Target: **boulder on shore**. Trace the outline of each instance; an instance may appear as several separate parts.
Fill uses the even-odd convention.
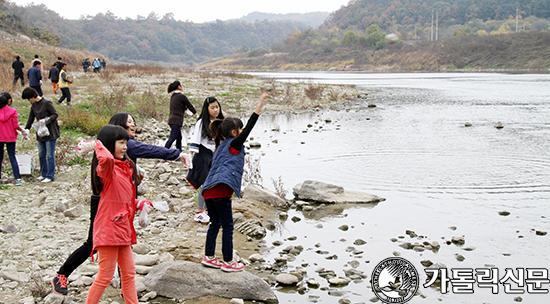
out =
[[[386,200],[373,194],[354,191],[347,191],[342,187],[317,181],[307,180],[302,183],[298,184],[293,188],[293,192],[296,199],[309,201],[313,201],[321,203],[376,203]]]
[[[258,185],[250,184],[243,191],[243,198],[252,199],[261,202],[266,203],[276,208],[284,208],[288,207],[288,202],[277,195],[277,194],[263,187]]]
[[[278,303],[277,297],[266,282],[260,278],[252,274],[245,271],[240,272],[226,273],[218,269],[205,267],[198,263],[186,261],[164,262],[152,269],[143,281],[148,291],[155,291],[158,295],[179,300],[184,300],[202,297],[212,295],[220,296],[226,298],[238,298],[246,300],[251,300],[269,303]]]

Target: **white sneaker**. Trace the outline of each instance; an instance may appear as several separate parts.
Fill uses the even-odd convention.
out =
[[[210,219],[208,215],[206,210],[202,211],[204,212],[199,213],[195,213],[194,217],[194,221],[196,222],[205,223],[209,223],[210,221]]]
[[[42,181],[42,183],[48,183],[52,181],[52,180],[48,178],[44,178]]]
[[[39,181],[41,181],[45,179],[45,177],[41,176],[36,179]]]

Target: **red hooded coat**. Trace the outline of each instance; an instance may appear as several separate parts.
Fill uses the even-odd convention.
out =
[[[107,246],[123,246],[136,244],[136,234],[133,222],[136,210],[137,202],[135,198],[135,186],[132,178],[133,170],[130,164],[127,160],[121,160],[114,158],[108,149],[97,139],[95,147],[96,156],[98,160],[97,173],[101,179],[103,187],[97,213],[94,221],[93,234],[93,241],[94,247]]]

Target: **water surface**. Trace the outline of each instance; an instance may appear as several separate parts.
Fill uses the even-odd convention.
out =
[[[361,263],[357,269],[368,275],[367,279],[338,289],[344,292],[344,296],[330,296],[326,290],[310,289],[303,295],[292,289],[276,289],[281,303],[336,303],[341,298],[349,298],[353,303],[367,302],[374,296],[369,283],[373,269],[378,262],[397,253],[412,262],[420,273],[422,284],[426,278],[420,261],[427,259],[444,264],[449,268],[476,268],[495,265],[503,276],[505,268],[529,267],[546,268],[550,267],[549,236],[535,236],[535,230],[549,231],[550,201],[550,74],[420,74],[270,73],[253,73],[259,76],[286,81],[317,82],[336,84],[352,84],[371,92],[366,100],[350,103],[338,111],[309,112],[300,114],[262,115],[251,136],[262,145],[261,149],[249,151],[251,155],[260,158],[264,186],[274,189],[272,181],[280,178],[292,198],[291,187],[309,179],[340,185],[349,190],[363,191],[385,197],[386,201],[369,208],[355,205],[332,209],[326,213],[289,210],[290,217],[297,216],[303,220],[296,223],[288,220],[266,237],[267,250],[263,254],[271,263],[287,245],[302,245],[305,249],[287,268],[293,270],[308,262],[306,277],[318,280],[324,288],[329,284],[314,271],[320,267],[334,270],[338,276],[344,277],[344,270],[352,268],[346,264],[353,259]],[[493,303],[512,302],[515,297],[520,296],[528,303],[547,303],[549,295],[507,295],[501,284],[499,295],[493,295],[489,289],[476,287],[474,295],[441,294],[434,288],[419,288],[426,298],[416,297],[409,303],[433,303],[440,299],[447,303]],[[420,242],[439,241],[442,247],[438,252],[416,252],[398,247],[401,241]],[[465,236],[466,246],[445,245],[454,236]],[[424,239],[412,239],[404,233],[408,229],[414,231]],[[364,253],[354,254],[345,250],[351,245]],[[356,239],[364,239],[368,243],[361,246],[352,245]],[[277,240],[284,242],[280,248],[270,245]],[[351,226],[347,232],[337,228],[344,224]],[[500,121],[505,127],[499,130],[493,126]],[[499,211],[510,211],[510,216],[500,216]],[[465,261],[458,262],[456,254],[464,255]],[[404,235],[398,243],[389,240]],[[337,260],[326,260],[331,255],[337,255]],[[474,251],[465,251],[463,247],[475,247]],[[369,108],[368,103],[376,103],[376,108]],[[287,240],[291,236],[297,236],[297,241]],[[324,250],[329,254],[318,254],[317,250]]]

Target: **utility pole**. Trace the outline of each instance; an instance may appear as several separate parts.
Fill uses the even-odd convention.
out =
[[[516,11],[516,32],[518,32],[518,19],[519,9],[517,6]]]
[[[436,12],[436,41],[438,41],[438,12]]]
[[[431,37],[430,41],[433,41],[434,39],[434,19],[433,12],[432,10],[432,14],[431,18],[432,16],[431,25]]]

